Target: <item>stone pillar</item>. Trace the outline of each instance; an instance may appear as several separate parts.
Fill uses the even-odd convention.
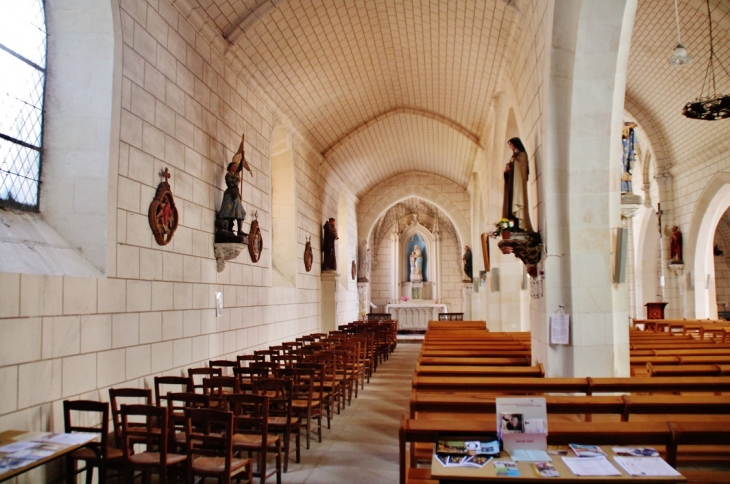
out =
[[[321,330],[324,332],[335,331],[338,327],[338,306],[337,302],[338,294],[338,285],[339,274],[333,271],[326,271],[321,274]]]
[[[391,269],[390,273],[391,275],[391,289],[392,287],[391,300],[392,303],[397,303],[400,298],[400,283],[399,276],[400,272],[401,256],[399,249],[399,232],[396,221],[396,226],[392,234],[392,246]]]
[[[462,282],[462,310],[464,314],[464,320],[472,320],[472,307],[473,287],[473,283],[469,282]]]
[[[620,224],[621,130],[623,125],[626,71],[637,0],[583,0],[579,2],[555,2],[551,29],[555,32],[548,47],[549,77],[547,81],[544,142],[534,154],[541,165],[542,180],[540,226],[547,253],[545,264],[545,298],[531,301],[533,360],[544,363],[548,377],[629,376],[629,352],[627,319],[626,284],[613,284],[612,235]],[[571,319],[571,345],[551,345],[549,339],[550,316],[562,306]]]
[[[364,319],[363,315],[371,311],[369,306],[370,298],[370,282],[357,282],[358,292],[358,311],[359,319]]]
[[[622,194],[621,217],[622,215],[622,226],[628,230],[628,244],[626,258],[627,263],[626,272],[626,280],[628,295],[628,314],[630,319],[642,318],[636,307],[636,277],[635,262],[633,218],[642,203],[641,197],[637,195],[626,194]]]

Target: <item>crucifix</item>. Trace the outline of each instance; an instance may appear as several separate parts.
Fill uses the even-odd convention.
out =
[[[658,203],[658,208],[656,212],[656,213],[658,217],[658,229],[660,238],[662,238],[662,226],[661,217],[663,213],[661,209],[661,203]]]

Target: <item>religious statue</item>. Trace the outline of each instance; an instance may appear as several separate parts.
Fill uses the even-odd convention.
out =
[[[358,282],[369,282],[370,268],[370,246],[366,243],[361,246],[360,255],[360,260]]]
[[[469,280],[473,280],[472,254],[471,250],[469,246],[464,246],[464,253],[462,258],[463,264],[463,269]]]
[[[502,218],[514,221],[513,232],[533,232],[529,216],[528,200],[527,193],[527,183],[529,175],[529,166],[528,157],[523,144],[520,139],[515,137],[510,139],[508,143],[509,147],[513,150],[513,155],[505,167],[504,174],[504,180],[505,184],[504,188]]]
[[[220,231],[225,234],[236,235],[233,229],[233,224],[235,220],[237,224],[237,236],[244,236],[242,224],[245,217],[246,213],[241,203],[242,199],[240,187],[242,169],[245,168],[253,177],[253,173],[249,165],[244,156],[244,136],[242,135],[241,142],[237,151],[234,155],[231,163],[228,164],[225,180],[227,188],[224,193],[220,210],[218,213],[218,219],[222,221],[219,225]]]
[[[670,238],[669,242],[670,246],[670,264],[683,264],[682,247],[683,247],[682,234],[677,225],[675,225],[669,230],[668,226],[665,226],[665,234],[669,236]]]
[[[422,271],[422,265],[423,259],[421,250],[419,246],[415,245],[410,255],[410,282],[419,282],[423,280]]]
[[[634,129],[637,125],[632,122],[625,122],[622,131],[622,143],[623,147],[622,162],[621,193],[632,193],[632,172],[636,157],[636,148],[635,133]]]
[[[338,240],[338,236],[336,226],[336,222],[335,218],[331,218],[324,224],[323,229],[324,233],[322,250],[323,254],[321,267],[322,271],[337,271],[337,264],[335,246],[335,240]]]

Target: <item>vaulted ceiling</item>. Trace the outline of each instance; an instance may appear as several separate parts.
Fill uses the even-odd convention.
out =
[[[518,28],[535,0],[440,0],[195,0],[255,79],[358,197],[393,175],[410,171],[424,171],[443,176],[466,188],[478,148],[482,145],[490,104],[511,59],[509,41],[513,22]],[[710,49],[705,0],[678,0],[683,43],[695,58],[693,65],[673,67],[667,61],[677,41],[673,2],[669,0],[638,0],[627,80],[627,110],[646,127],[663,165],[679,167],[730,150],[730,120],[710,122],[689,120],[681,116],[682,105],[700,95]],[[730,1],[711,0],[716,50],[725,67],[730,69]],[[730,75],[716,64],[717,91],[730,94]]]

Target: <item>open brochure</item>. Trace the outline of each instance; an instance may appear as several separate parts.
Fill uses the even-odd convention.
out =
[[[575,476],[616,476],[621,474],[607,459],[605,455],[604,456],[592,457],[563,457],[562,460]]]
[[[617,456],[613,458],[627,473],[633,476],[680,476],[680,473],[659,457],[625,457]]]
[[[498,456],[500,452],[499,442],[496,438],[481,440],[474,440],[452,437],[444,437],[437,440],[436,453],[436,458],[444,467],[482,467],[490,461],[494,456]]]

